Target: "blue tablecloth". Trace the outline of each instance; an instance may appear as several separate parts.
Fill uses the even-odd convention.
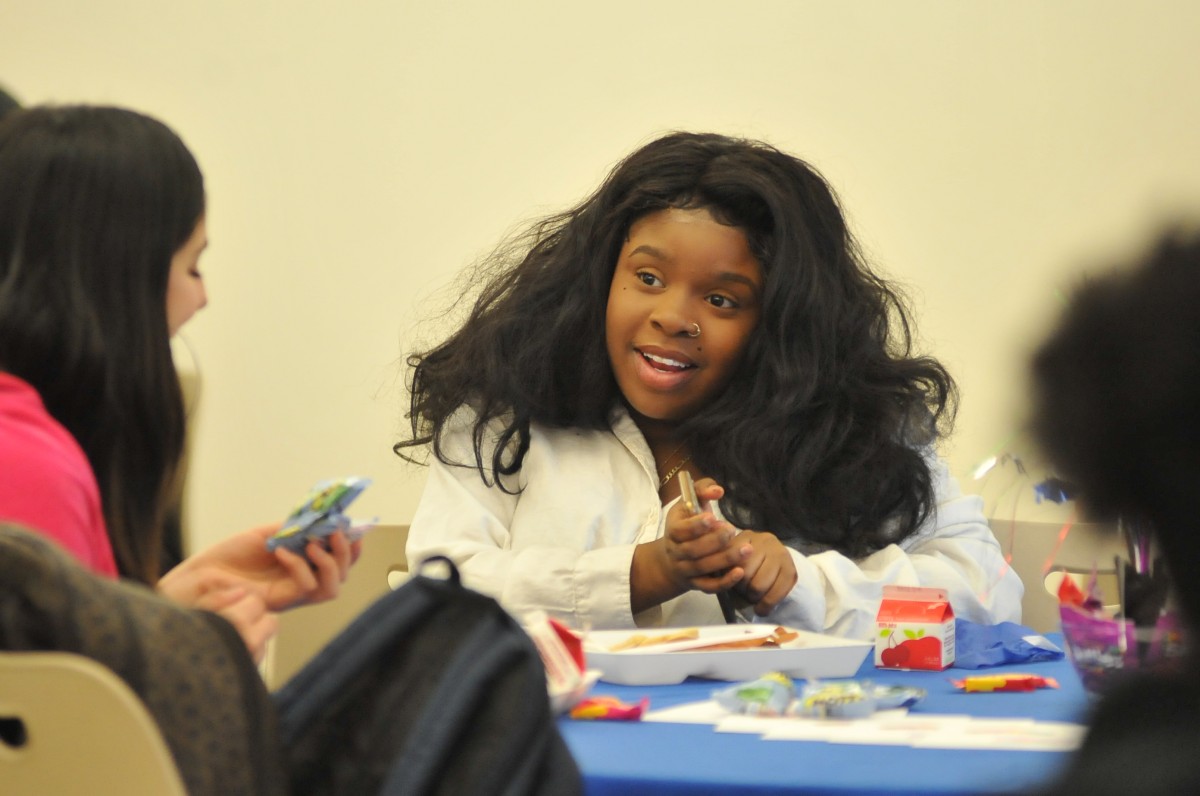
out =
[[[1064,753],[921,749],[789,741],[766,741],[755,735],[716,733],[711,726],[648,722],[620,723],[561,719],[562,732],[583,771],[589,796],[648,794],[659,796],[729,792],[744,794],[968,794],[1025,792],[1051,779],[1068,758]],[[964,714],[980,717],[1023,717],[1059,721],[1085,721],[1090,702],[1068,660],[970,671],[954,669],[936,673],[877,670],[868,656],[857,674],[880,683],[914,685],[926,689],[929,695],[912,712]],[[600,682],[593,691],[632,702],[648,695],[653,710],[708,699],[720,683],[692,679],[676,686],[617,686]],[[965,694],[949,682],[969,675],[995,672],[1027,672],[1058,679],[1060,687],[1025,693]]]

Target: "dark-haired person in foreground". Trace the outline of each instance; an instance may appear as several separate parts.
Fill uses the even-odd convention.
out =
[[[0,86],[0,119],[21,107],[17,99],[13,96],[2,86]]]
[[[1086,283],[1076,294],[1060,324],[1036,354],[1033,365],[1035,397],[1034,431],[1059,474],[1077,487],[1079,500],[1096,519],[1142,518],[1151,524],[1173,583],[1177,604],[1192,640],[1196,638],[1200,611],[1200,535],[1197,525],[1200,515],[1200,236],[1165,236],[1133,266]],[[1200,794],[1200,671],[1194,645],[1178,674],[1140,674],[1104,696],[1094,713],[1086,740],[1066,775],[1047,794]]]

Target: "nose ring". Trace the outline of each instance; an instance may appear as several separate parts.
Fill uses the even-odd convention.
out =
[[[701,332],[701,328],[698,323],[691,323],[692,330],[687,332],[689,337],[696,338],[700,336]]]

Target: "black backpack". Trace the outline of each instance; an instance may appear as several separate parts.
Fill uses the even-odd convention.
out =
[[[558,731],[549,703],[545,673],[539,654],[524,630],[492,599],[462,586],[457,570],[447,559],[440,559],[451,571],[446,580],[416,573],[406,584],[376,601],[276,694],[283,747],[294,796],[401,794],[542,794],[562,796],[583,793],[579,771]]]

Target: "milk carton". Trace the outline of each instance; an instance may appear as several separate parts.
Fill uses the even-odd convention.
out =
[[[899,586],[885,586],[877,617],[877,632],[875,640],[875,666],[881,668],[935,670],[943,670],[953,663],[955,655],[954,614],[945,589]]]

